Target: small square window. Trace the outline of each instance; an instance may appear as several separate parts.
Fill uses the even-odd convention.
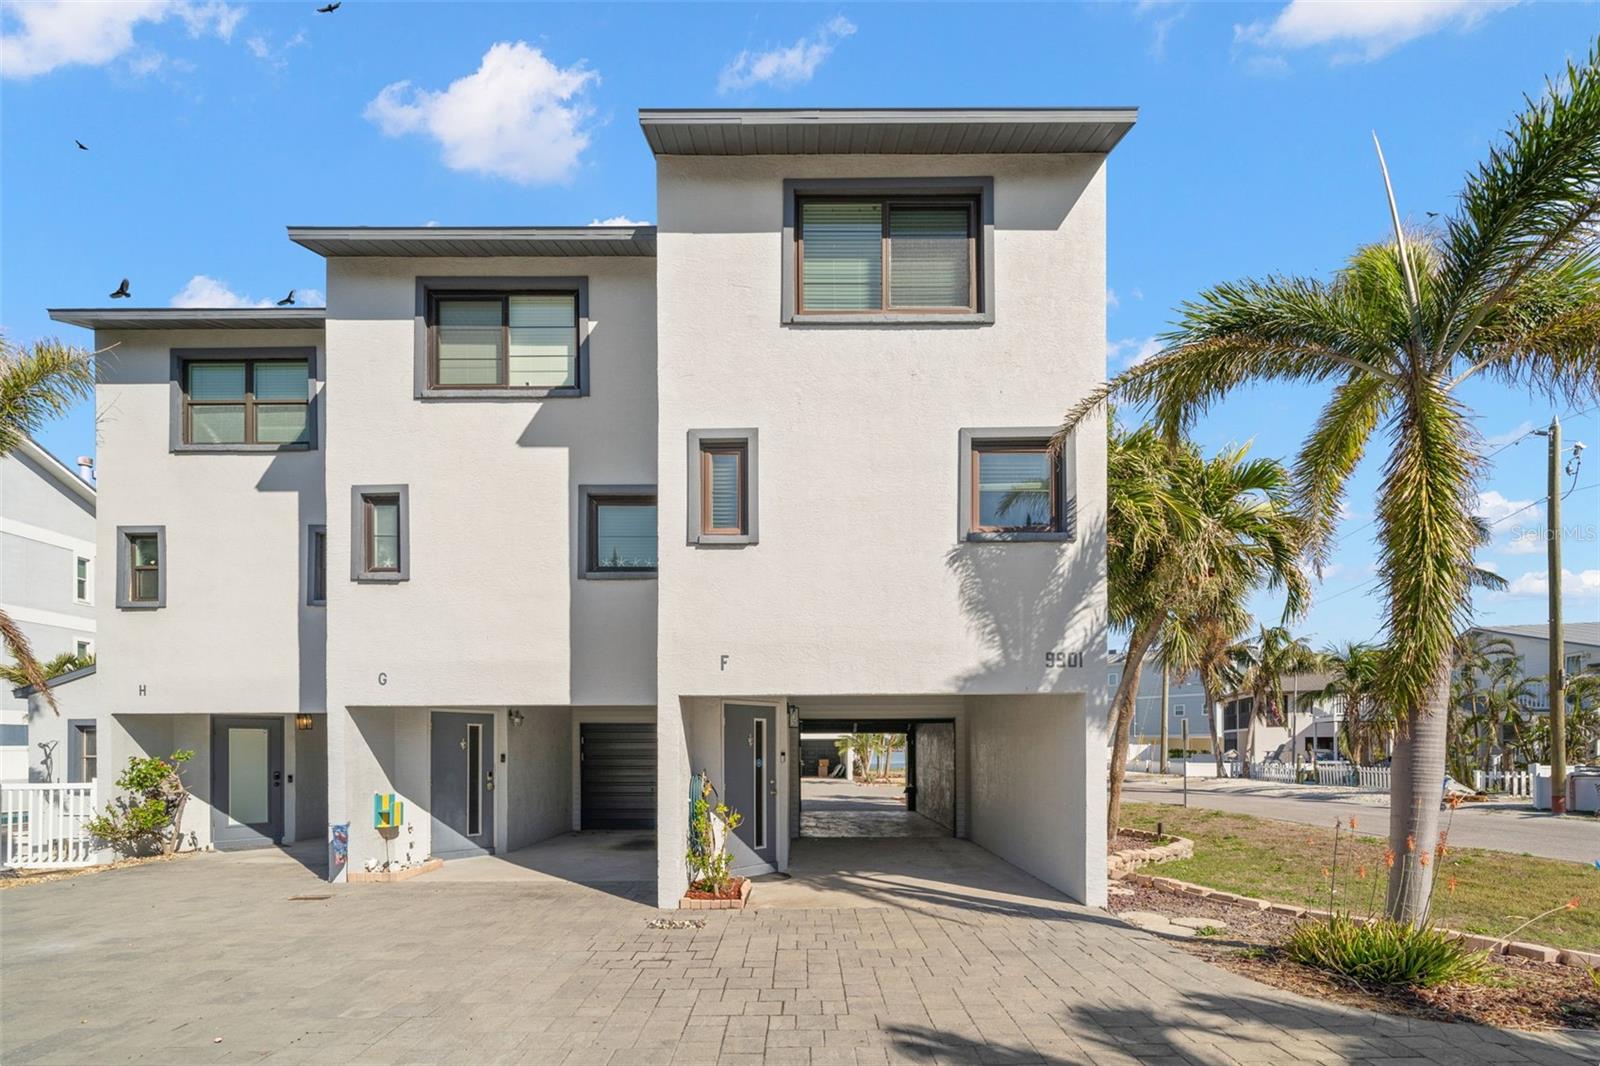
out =
[[[960,536],[967,541],[1068,541],[1074,537],[1076,508],[1072,467],[1075,446],[1071,437],[1054,453],[1049,446],[1051,430],[961,430]]]
[[[117,606],[124,609],[157,608],[165,606],[166,577],[165,531],[161,526],[125,527],[117,529],[118,556],[117,561]]]
[[[85,659],[93,654],[93,646],[91,642],[86,640],[77,640],[75,643],[75,656],[80,659]]]
[[[651,575],[656,574],[658,562],[657,529],[657,502],[654,495],[615,493],[588,490],[585,547],[585,572],[587,576],[624,575]]]
[[[353,538],[351,556],[353,580],[371,582],[401,582],[409,579],[409,538],[408,487],[403,485],[385,486],[354,486],[352,492],[351,530]]]

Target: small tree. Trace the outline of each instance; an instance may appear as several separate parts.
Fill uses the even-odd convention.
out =
[[[107,806],[105,813],[87,822],[86,827],[90,833],[120,851],[130,854],[159,846],[163,854],[172,855],[182,842],[181,817],[189,795],[180,777],[180,766],[194,757],[193,750],[175,751],[167,760],[154,757],[131,757],[127,767],[117,779],[117,788],[126,794]]]
[[[686,856],[690,872],[690,887],[716,895],[723,895],[731,880],[732,856],[726,846],[728,835],[742,823],[742,815],[720,802],[707,772],[702,771],[699,777],[699,788],[692,807],[690,829],[690,846]]]

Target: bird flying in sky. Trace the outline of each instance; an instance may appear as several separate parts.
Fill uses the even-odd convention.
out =
[[[110,294],[110,298],[114,299],[123,298],[128,298],[131,296],[129,279],[122,279],[118,288]]]
[[[87,146],[80,140],[75,139],[74,143],[78,149],[85,151],[89,150]]]
[[[317,13],[331,13],[335,11],[341,6],[342,0],[338,2],[333,2],[321,7],[317,8]]]
[[[295,290],[291,289],[285,298],[277,302],[277,306],[292,306],[295,302]]]

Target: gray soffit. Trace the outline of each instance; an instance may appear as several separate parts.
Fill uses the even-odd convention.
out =
[[[325,318],[325,307],[269,307],[265,308],[115,308],[51,309],[47,312],[52,320],[95,330],[197,329],[322,329]]]
[[[757,155],[914,154],[918,155],[1108,153],[1138,120],[1136,107],[1096,108],[913,109],[799,109],[741,110],[641,109],[640,124],[655,155]]]
[[[655,226],[499,227],[431,227],[288,227],[289,240],[326,257],[535,257],[655,256]]]

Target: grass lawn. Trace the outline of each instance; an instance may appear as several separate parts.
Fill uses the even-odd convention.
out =
[[[1275,821],[1240,814],[1156,804],[1124,804],[1124,828],[1152,830],[1159,819],[1165,831],[1195,840],[1195,857],[1145,868],[1147,872],[1264,899],[1329,908],[1334,829]],[[1517,935],[1520,940],[1585,950],[1600,950],[1600,870],[1582,864],[1476,849],[1450,847],[1438,866],[1433,920],[1448,927],[1491,936],[1506,935],[1528,918],[1577,897],[1579,908],[1550,915]],[[1375,809],[1370,824],[1358,816],[1357,837],[1341,831],[1335,906],[1361,915],[1382,908],[1386,877],[1387,811]]]

